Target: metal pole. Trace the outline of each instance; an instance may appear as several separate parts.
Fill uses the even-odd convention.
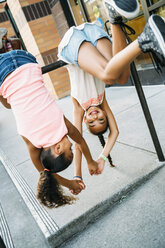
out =
[[[131,64],[131,71],[132,77],[134,81],[135,86],[143,111],[147,124],[149,129],[154,146],[159,160],[160,161],[162,162],[165,161],[165,160],[159,140],[154,126],[150,112],[148,106],[144,93],[142,88],[138,74],[135,65],[133,61]]]
[[[140,0],[142,7],[145,19],[146,19],[146,23],[150,15],[149,12],[148,7],[146,1],[147,0]]]
[[[65,61],[60,60],[58,61],[57,61],[51,64],[44,66],[40,69],[42,69],[42,74],[44,74],[51,71],[55,69],[57,69],[63,66],[67,65],[67,63],[63,62]]]

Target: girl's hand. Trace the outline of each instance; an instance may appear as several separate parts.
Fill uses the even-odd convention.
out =
[[[98,165],[98,172],[102,173],[102,172],[104,169],[105,161],[101,158],[100,157],[97,161]]]
[[[82,180],[76,179],[72,180],[70,180],[70,185],[69,189],[72,194],[76,195],[80,193],[81,191],[85,189],[85,185]]]
[[[90,175],[96,175],[101,174],[101,171],[99,169],[99,163],[93,160],[91,163],[88,163],[88,168]]]
[[[74,176],[76,177],[72,180],[78,180],[79,182],[78,183],[83,187],[83,191],[86,187],[85,185],[82,178],[80,177],[78,177]]]

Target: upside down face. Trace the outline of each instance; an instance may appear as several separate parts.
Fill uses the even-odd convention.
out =
[[[89,129],[91,133],[95,134],[105,131],[107,127],[107,117],[105,111],[104,111],[100,108],[97,106],[92,106],[90,107],[89,107],[84,118],[84,120],[88,129]]]

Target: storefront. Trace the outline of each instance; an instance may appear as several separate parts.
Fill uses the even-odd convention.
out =
[[[89,21],[89,22],[98,21],[100,25],[102,25],[106,30],[106,26],[108,28],[108,32],[111,33],[110,28],[110,26],[108,22],[108,18],[105,7],[104,8],[103,0],[67,0],[69,6],[71,11],[74,18],[75,24],[78,25],[84,22]],[[131,40],[135,40],[137,36],[141,33],[148,18],[152,13],[156,13],[160,15],[165,18],[165,0],[141,0],[140,2],[139,0],[140,6],[140,12],[137,18],[136,18],[126,23],[131,26],[136,32],[136,34],[134,35],[130,35]],[[142,54],[137,58],[135,62],[138,69],[152,68],[152,61],[150,55],[146,54]]]

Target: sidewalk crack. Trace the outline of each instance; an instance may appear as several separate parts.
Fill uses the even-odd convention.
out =
[[[135,148],[139,150],[145,151],[146,152],[156,155],[156,152],[151,151],[144,148],[138,147],[139,146],[130,145],[126,143],[118,141],[115,142],[129,147]]]

